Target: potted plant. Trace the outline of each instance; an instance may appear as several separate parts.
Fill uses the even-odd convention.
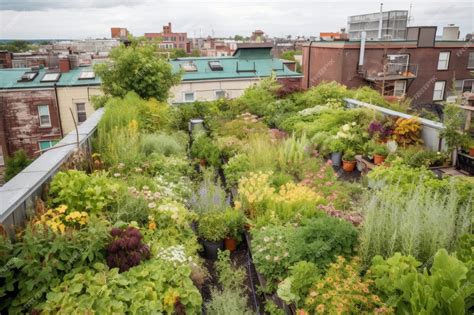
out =
[[[226,249],[232,252],[236,249],[238,242],[240,242],[243,230],[244,230],[244,214],[239,210],[230,208],[224,212],[225,221],[227,226],[226,235],[224,239],[225,249]]]
[[[384,162],[386,158],[389,153],[389,151],[386,145],[382,144],[379,144],[373,148],[373,154],[374,164],[379,165],[380,165]]]
[[[331,154],[331,160],[333,165],[339,167],[341,166],[341,161],[342,153],[344,149],[344,144],[340,139],[333,137],[333,138],[329,140],[328,149],[330,150]]]
[[[474,157],[474,139],[473,139],[468,135],[466,135],[465,143],[464,146],[466,150],[470,156]]]
[[[351,172],[354,171],[356,164],[355,153],[352,149],[348,149],[344,152],[343,159],[343,170],[347,172]]]
[[[197,231],[201,239],[204,250],[204,255],[207,259],[211,259],[213,260],[217,259],[218,250],[224,250],[224,238],[227,233],[227,226],[225,220],[225,213],[222,211],[214,211],[203,214],[199,219]]]

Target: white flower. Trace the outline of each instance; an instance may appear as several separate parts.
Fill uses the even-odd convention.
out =
[[[265,259],[268,261],[271,260],[271,256],[267,255],[266,257],[265,255]]]
[[[344,126],[343,124],[342,130],[347,132],[348,131],[350,130],[350,125],[349,124],[345,124]]]
[[[114,173],[114,177],[119,177],[122,175],[119,173]]]
[[[156,203],[154,202],[152,202],[148,204],[148,207],[151,209],[156,207]]]
[[[275,263],[277,261],[279,261],[280,257],[279,256],[275,256],[274,259]]]
[[[356,126],[356,122],[352,122],[352,126]]]
[[[268,237],[264,237],[263,241],[264,239],[264,242],[269,242],[270,240],[270,238]]]

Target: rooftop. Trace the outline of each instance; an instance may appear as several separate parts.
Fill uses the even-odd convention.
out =
[[[67,86],[81,86],[100,85],[101,81],[96,75],[94,78],[85,78],[84,73],[81,79],[81,73],[86,72],[91,72],[94,70],[90,67],[80,67],[80,68],[69,70],[71,71],[62,73],[57,81],[52,81],[42,80],[46,73],[56,73],[60,70],[55,71],[45,68],[37,70],[38,74],[30,81],[24,81],[18,82],[26,72],[32,72],[31,68],[25,68],[3,69],[0,70],[0,89],[15,89],[38,88],[44,88],[58,86],[58,87]]]
[[[273,58],[270,52],[272,48],[267,46],[264,47],[238,48],[232,57],[193,57],[179,58],[170,61],[175,72],[179,72],[185,68],[192,68],[188,66],[192,63],[194,71],[183,72],[182,81],[209,80],[229,79],[250,78],[267,77],[274,73],[278,77],[302,77],[302,74],[289,70],[286,65],[289,62],[277,58]],[[222,70],[219,66],[214,70],[211,69],[211,65],[215,65],[216,63],[220,63]]]

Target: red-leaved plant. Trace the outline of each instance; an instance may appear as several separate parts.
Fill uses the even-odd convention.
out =
[[[149,247],[141,242],[143,237],[138,229],[133,227],[129,227],[127,228],[113,228],[110,233],[113,239],[111,243],[107,247],[107,263],[110,268],[119,268],[119,272],[123,272],[129,270],[131,267],[139,265],[142,260],[150,259],[150,251]]]

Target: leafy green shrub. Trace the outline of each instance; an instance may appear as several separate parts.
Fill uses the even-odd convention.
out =
[[[0,272],[0,282],[5,281],[0,293],[10,292],[9,296],[13,295],[12,299],[3,304],[3,296],[2,301],[3,307],[7,306],[10,314],[28,312],[42,303],[50,289],[60,284],[64,275],[74,268],[91,264],[105,259],[103,251],[109,237],[107,223],[96,219],[91,219],[85,229],[73,230],[64,234],[55,233],[44,225],[28,225],[13,247],[12,257],[8,260]]]
[[[190,202],[191,208],[199,214],[203,214],[208,212],[212,212],[221,211],[229,207],[230,205],[227,195],[225,191],[221,186],[220,182],[214,182],[215,175],[214,171],[205,171],[202,182],[198,186],[192,194]]]
[[[238,267],[231,262],[230,256],[230,252],[226,250],[224,251],[218,251],[218,259],[215,263],[215,268],[218,276],[218,280],[223,290],[241,290],[243,291],[246,286],[245,283],[245,279],[247,275],[244,267]]]
[[[295,230],[288,239],[289,247],[289,254],[293,261],[303,261],[312,262],[317,265],[319,269],[323,270],[339,256],[350,257],[353,253],[353,248],[357,240],[357,231],[352,224],[334,217],[323,217],[319,218],[315,218],[304,221],[302,226]]]
[[[318,85],[311,88],[304,93],[300,95],[299,99],[297,99],[297,103],[303,104],[307,105],[304,107],[311,107],[317,105],[323,105],[329,102],[334,100],[342,102],[342,99],[346,97],[351,97],[352,91],[347,89],[346,86],[340,84],[334,81],[331,82],[324,82]]]
[[[198,234],[204,239],[208,241],[220,241],[224,239],[227,235],[227,225],[225,219],[225,213],[221,211],[219,212],[213,211],[215,212],[209,212],[204,214],[199,218],[198,225]]]
[[[263,116],[271,114],[274,109],[274,104],[276,100],[277,92],[280,88],[280,86],[277,82],[274,76],[263,79],[256,85],[251,86],[245,90],[243,95],[236,100],[237,105],[241,110],[242,112],[247,111],[255,115],[259,116]]]
[[[5,181],[8,181],[19,173],[25,168],[32,162],[32,160],[28,158],[26,153],[24,150],[20,149],[15,152],[11,158],[7,158],[6,160],[5,167]]]
[[[449,255],[446,250],[440,249],[434,256],[433,264],[428,273],[426,267],[421,274],[416,268],[422,264],[411,257],[402,256],[399,252],[385,260],[380,256],[374,257],[369,275],[375,282],[375,286],[386,301],[397,309],[397,313],[404,314],[465,314],[465,299],[474,293],[474,285],[466,280],[468,269],[462,262]]]
[[[86,211],[92,213],[97,213],[110,208],[118,194],[120,186],[102,174],[94,174],[90,176],[83,172],[74,170],[70,170],[65,172],[60,172],[55,175],[50,185],[50,203],[52,206],[67,205],[71,211]]]
[[[191,149],[191,153],[192,157],[198,159],[205,160],[210,166],[217,167],[221,164],[220,155],[220,151],[216,144],[214,140],[209,137],[205,135],[200,135],[192,144]]]
[[[121,313],[119,314],[132,313],[142,314],[161,313],[172,314],[177,311],[189,314],[196,314],[201,312],[202,299],[198,289],[194,285],[190,278],[191,270],[188,265],[176,265],[171,262],[159,259],[153,259],[120,274],[117,269],[108,269],[106,265],[99,263],[94,264],[87,268],[79,268],[68,274],[62,283],[54,288],[47,296],[47,301],[40,307],[43,314],[68,314],[77,313],[86,314],[92,311],[102,314]]]
[[[243,212],[239,210],[231,208],[228,208],[228,209],[224,211],[224,218],[227,226],[226,237],[231,237],[235,239],[240,240],[244,229],[244,220],[245,218]]]
[[[249,170],[250,166],[249,157],[245,154],[237,154],[229,159],[229,160],[223,167],[227,187],[236,187],[240,178],[244,176],[247,171]]]
[[[389,185],[374,193],[365,201],[366,206],[363,210],[364,220],[361,233],[361,243],[359,251],[364,261],[368,263],[373,256],[378,255],[389,257],[398,252],[407,255],[411,255],[423,262],[429,262],[430,258],[441,248],[453,250],[458,238],[470,229],[473,211],[471,199],[461,203],[461,196],[456,187],[455,179],[444,189],[434,186],[428,186],[426,181],[415,181],[408,186]]]
[[[148,156],[153,153],[166,156],[170,156],[174,155],[179,156],[183,156],[186,151],[186,146],[180,141],[179,136],[162,134],[147,134],[142,136],[141,143],[142,150],[145,155]]]
[[[290,274],[288,278],[287,278],[278,285],[278,290],[277,292],[279,297],[289,304],[292,303],[296,303],[297,307],[303,304],[305,298],[308,294],[310,289],[320,276],[319,271],[317,267],[314,263],[304,261],[300,261],[290,268]]]

